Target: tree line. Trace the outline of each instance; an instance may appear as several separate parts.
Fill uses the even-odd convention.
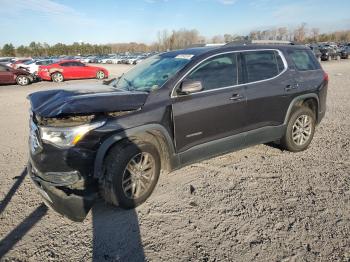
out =
[[[101,45],[85,43],[80,43],[76,42],[72,44],[68,44],[58,43],[54,45],[50,45],[46,43],[32,42],[27,46],[21,45],[16,48],[10,43],[4,45],[0,51],[2,56],[15,56],[28,57],[68,55],[98,55],[111,53],[140,52],[162,51],[173,50],[184,48],[197,44],[212,43],[226,43],[234,41],[255,40],[284,40],[295,41],[301,43],[324,42],[350,42],[350,30],[338,31],[327,33],[320,33],[320,28],[309,28],[303,23],[295,28],[279,27],[262,30],[253,30],[247,35],[228,34],[218,35],[208,38],[201,35],[198,30],[194,29],[190,30],[184,29],[170,31],[166,30],[159,31],[157,34],[157,40],[151,44],[137,43],[133,42],[129,43],[114,43]]]

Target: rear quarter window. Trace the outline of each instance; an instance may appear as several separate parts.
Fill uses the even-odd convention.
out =
[[[320,66],[317,60],[312,52],[308,50],[289,50],[288,52],[297,70],[301,71],[305,71],[314,70],[320,69]]]

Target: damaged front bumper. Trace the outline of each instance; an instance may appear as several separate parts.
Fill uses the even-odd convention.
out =
[[[56,185],[43,179],[44,174],[40,173],[33,165],[32,161],[29,161],[27,170],[34,184],[41,195],[46,205],[50,207],[57,212],[66,217],[74,221],[79,222],[83,221],[98,197],[98,193],[93,187],[89,187],[77,189],[73,189],[67,186]]]

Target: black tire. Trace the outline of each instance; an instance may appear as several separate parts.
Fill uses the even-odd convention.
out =
[[[19,75],[18,77],[17,75],[16,82],[17,84],[23,86],[29,85],[30,81],[30,80],[27,76],[23,75]]]
[[[157,183],[160,172],[160,158],[156,147],[151,144],[144,142],[136,142],[124,141],[115,146],[109,151],[104,164],[105,176],[102,183],[100,183],[100,192],[103,198],[108,202],[116,206],[120,206],[121,208],[128,209],[134,208],[147,200],[147,199],[152,193]],[[146,189],[140,197],[132,199],[123,191],[123,181],[124,173],[128,164],[134,157],[143,152],[150,154],[154,159],[154,174],[147,190]]]
[[[52,81],[57,83],[65,81],[64,80],[64,77],[63,76],[60,72],[56,72],[52,74],[51,77]]]
[[[282,138],[280,142],[280,144],[282,148],[292,152],[299,152],[307,149],[311,142],[313,138],[315,130],[315,126],[316,122],[315,114],[311,109],[307,107],[302,106],[300,107],[296,107],[291,114],[287,125],[285,134]],[[306,116],[311,118],[310,121],[311,123],[310,134],[307,139],[303,144],[299,144],[293,140],[293,130],[295,130],[295,128],[293,127],[297,120],[301,118],[302,116]]]

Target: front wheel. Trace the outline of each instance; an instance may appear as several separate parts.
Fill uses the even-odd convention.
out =
[[[51,75],[51,77],[53,82],[63,82],[64,80],[64,78],[62,74],[58,72],[54,73]]]
[[[111,149],[106,158],[105,165],[105,177],[102,185],[100,185],[101,192],[106,201],[117,206],[127,209],[133,208],[143,203],[152,193],[157,183],[160,172],[160,158],[157,149],[151,144],[143,142],[137,142],[125,141]]]
[[[306,107],[299,107],[294,110],[289,119],[286,130],[285,134],[281,140],[281,146],[285,149],[292,152],[298,152],[307,149],[311,142],[313,138],[315,130],[315,114],[310,108]]]
[[[105,73],[102,71],[98,71],[96,74],[96,78],[100,80],[105,78]]]
[[[16,79],[16,83],[19,85],[24,86],[28,85],[30,83],[30,79],[27,76],[23,75],[19,75]]]

